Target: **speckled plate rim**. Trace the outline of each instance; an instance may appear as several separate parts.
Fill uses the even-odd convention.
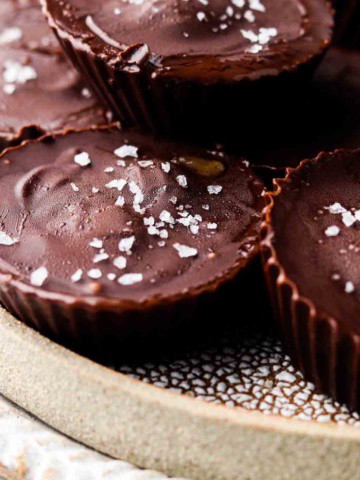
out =
[[[306,422],[211,404],[150,385],[109,369],[54,343],[20,322],[0,307],[0,390],[3,395],[57,430],[99,451],[145,468],[159,470],[171,476],[180,476],[195,480],[281,480],[289,479],[346,480],[357,477],[360,470],[360,430],[350,427]]]

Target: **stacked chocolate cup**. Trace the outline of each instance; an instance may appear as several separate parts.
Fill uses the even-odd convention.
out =
[[[0,160],[0,182],[3,195],[0,236],[0,299],[4,306],[21,320],[61,342],[117,355],[186,328],[187,334],[230,316],[238,323],[247,315],[247,307],[265,302],[257,259],[262,250],[265,276],[284,343],[300,368],[325,391],[358,407],[358,370],[359,358],[357,317],[360,313],[360,282],[358,265],[360,214],[360,151],[341,150],[320,154],[315,160],[301,161],[325,151],[360,147],[360,94],[359,53],[332,45],[334,6],[325,0],[96,0],[42,0],[43,12],[62,48],[53,39],[36,2],[4,0],[1,6],[0,58],[3,66],[0,129],[4,150]],[[359,5],[350,2],[337,11],[337,36],[339,43],[357,45],[348,13]],[[278,176],[288,166],[286,178],[275,182],[275,190],[267,192],[256,171]]]

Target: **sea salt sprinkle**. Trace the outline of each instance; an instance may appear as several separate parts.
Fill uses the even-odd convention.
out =
[[[211,195],[216,195],[220,193],[222,191],[223,187],[219,185],[209,185],[207,188],[208,193]]]
[[[139,160],[138,163],[139,166],[143,168],[146,168],[153,165],[154,164],[152,160]]]
[[[118,196],[116,202],[115,200],[115,205],[120,206],[120,207],[124,206],[125,202],[125,198],[122,196]]]
[[[329,226],[325,231],[326,236],[331,237],[337,236],[340,232],[340,228],[334,225],[333,226]]]
[[[351,227],[356,221],[360,221],[360,210],[356,210],[355,208],[351,210],[349,210],[344,207],[340,204],[340,203],[336,202],[331,205],[327,207],[323,207],[327,210],[332,214],[340,214],[342,218],[342,221],[346,227]]]
[[[187,178],[183,175],[178,175],[176,178],[176,179],[178,183],[181,187],[186,188],[187,186]]]
[[[127,261],[126,257],[122,256],[117,256],[113,261],[113,263],[116,268],[121,270],[126,268],[127,262]]]
[[[22,38],[23,34],[22,30],[18,27],[10,27],[3,30],[0,35],[0,45],[8,44],[19,40]]]
[[[352,228],[356,222],[360,222],[360,210],[353,207],[349,209],[346,208],[338,202],[334,202],[333,204],[324,207],[325,212],[326,210],[332,215],[341,216],[342,222],[346,228]],[[340,232],[340,228],[334,225],[331,225],[325,230],[325,234],[329,237],[337,236]],[[339,249],[339,253],[344,256],[349,250],[349,252],[353,251],[357,253],[359,252],[359,248],[354,245],[350,243],[347,249],[343,248]],[[344,289],[345,293],[352,294],[355,290],[355,286],[350,280],[345,283]],[[330,278],[334,281],[339,281],[341,277],[338,273],[334,273]],[[322,213],[321,209],[318,213]]]
[[[165,162],[161,163],[161,165],[162,170],[166,173],[169,173],[171,168],[170,162]]]
[[[100,279],[102,277],[102,273],[100,269],[94,268],[96,269],[90,269],[87,274],[91,279]]]
[[[114,179],[106,184],[105,187],[108,188],[115,188],[119,190],[119,191],[123,191],[122,190],[127,183],[127,181],[123,179]]]
[[[173,246],[174,249],[177,250],[178,254],[180,258],[186,258],[193,257],[198,255],[198,253],[197,249],[184,245],[178,244],[180,243],[175,243]]]
[[[347,281],[349,282],[346,282],[345,287],[345,292],[351,294],[349,293],[353,293],[355,291],[355,287],[353,283],[351,281]]]
[[[218,223],[208,223],[207,226],[208,229],[211,230],[216,230],[218,225],[216,224]]]
[[[46,267],[42,266],[37,269],[31,273],[30,279],[30,283],[35,286],[39,286],[39,287],[43,285],[48,277],[49,273]]]
[[[135,241],[135,236],[130,236],[132,237],[129,237],[121,239],[118,245],[119,251],[127,253],[129,255],[131,254],[131,250]]]
[[[78,269],[71,277],[71,281],[75,283],[81,280],[83,274],[83,270],[82,269]]]
[[[0,245],[9,246],[14,245],[12,244],[18,243],[19,239],[17,238],[13,238],[3,231],[0,231]]]
[[[109,255],[107,253],[103,252],[100,253],[94,256],[93,261],[94,263],[98,263],[106,260],[109,259]]]
[[[99,249],[103,248],[103,241],[97,238],[93,238],[91,242],[89,244],[91,247]]]
[[[137,158],[138,156],[138,148],[134,146],[128,145],[123,145],[114,151],[114,154],[119,157],[122,158],[130,157]]]
[[[127,273],[129,274],[125,274],[118,278],[118,280],[117,280],[119,284],[126,286],[132,285],[141,282],[143,279],[143,275],[140,273]]]
[[[23,65],[18,62],[10,60],[4,61],[3,79],[5,83],[3,88],[4,93],[11,95],[16,91],[16,85],[24,85],[29,81],[37,79],[37,73],[35,69],[30,65]]]
[[[29,65],[23,65],[18,62],[10,60],[6,60],[4,63],[5,70],[4,68],[3,78],[5,82],[9,83],[13,83],[24,84],[31,80],[37,79],[37,74],[35,69]]]
[[[80,166],[83,167],[87,166],[91,164],[91,161],[88,153],[86,152],[82,152],[80,153],[75,155],[74,158],[74,162]]]
[[[14,94],[16,90],[16,86],[12,84],[6,84],[3,86],[3,90],[5,94],[10,95]]]
[[[229,27],[239,24],[239,36],[241,35],[252,44],[244,50],[249,53],[256,53],[262,50],[270,41],[270,40],[278,35],[278,30],[270,25],[266,26],[264,25],[259,28],[254,28],[254,23],[259,19],[262,25],[264,21],[262,14],[267,11],[265,5],[258,0],[231,0],[224,3],[220,11],[211,8],[213,4],[206,0],[198,0],[199,4],[209,7],[202,10],[195,11],[195,20],[202,24],[207,26],[214,34],[218,34],[223,31],[227,31]],[[185,38],[189,38],[189,33],[186,31],[181,32]],[[244,20],[249,25],[244,24]]]
[[[88,248],[95,250],[90,257],[91,264],[74,270],[70,277],[73,284],[85,278],[84,285],[90,279],[105,282],[117,282],[125,288],[143,281],[144,272],[138,271],[137,264],[141,261],[144,248],[154,250],[168,246],[176,251],[178,256],[184,260],[196,257],[199,253],[197,248],[191,245],[191,239],[200,234],[209,239],[219,227],[218,223],[205,217],[211,212],[210,204],[206,202],[210,195],[218,195],[222,190],[222,185],[208,185],[206,192],[202,192],[204,203],[196,208],[188,202],[182,203],[177,196],[171,195],[167,196],[167,189],[171,190],[174,183],[185,189],[188,187],[187,177],[181,173],[181,167],[176,160],[160,162],[148,159],[138,160],[138,148],[133,145],[123,145],[115,151],[117,156],[126,160],[116,160],[116,167],[109,165],[101,168],[105,175],[99,187],[91,186],[91,193],[100,193],[109,204],[108,208],[117,207],[123,209],[125,222],[112,225],[109,237],[105,232],[102,238],[94,237],[88,241]],[[159,184],[149,191],[147,187],[146,172],[142,173],[136,168],[152,169],[156,166],[167,174],[174,172],[164,185]],[[139,232],[141,240],[139,248],[135,251],[136,238],[132,231],[132,224],[138,223],[137,216],[130,220],[128,213],[128,208],[133,208],[136,214],[142,217],[143,232]],[[90,165],[92,161],[88,152],[82,151],[74,155],[74,162],[83,167]],[[174,234],[184,229],[187,231],[181,243],[171,239]],[[164,201],[169,203],[167,207],[157,210],[157,195],[164,196]],[[118,254],[109,250],[115,234],[117,239]],[[75,182],[69,182],[73,192],[81,191]],[[151,273],[150,282],[155,283],[157,271]],[[4,241],[11,244],[12,239],[3,235]],[[148,245],[143,242],[144,235],[149,237]],[[145,214],[148,207],[151,214]],[[120,191],[122,195],[115,195]],[[116,272],[122,271],[120,276]]]

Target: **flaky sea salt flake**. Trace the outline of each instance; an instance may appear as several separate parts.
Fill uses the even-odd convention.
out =
[[[349,282],[346,282],[345,287],[345,292],[348,293],[353,293],[355,291],[355,287],[353,283],[351,281],[347,281]]]
[[[342,220],[345,225],[345,226],[349,227],[353,225],[356,221],[356,217],[349,211],[345,211],[347,212],[342,213]]]
[[[325,235],[328,237],[332,237],[337,236],[340,232],[340,231],[339,227],[338,227],[334,225],[327,227],[327,229],[325,231]]]
[[[335,203],[329,206],[330,207],[325,207],[325,209],[329,210],[330,213],[335,214],[339,214],[346,213],[347,211],[340,203],[336,202]]]
[[[178,253],[180,258],[186,258],[193,257],[198,255],[198,253],[197,249],[184,245],[178,244],[180,243],[175,243],[173,246],[174,249],[177,250]]]
[[[220,193],[222,191],[223,187],[219,185],[208,185],[207,190],[210,195],[216,195]]]
[[[169,173],[171,168],[171,166],[170,162],[162,162],[161,165],[162,170],[166,173]]]
[[[109,256],[107,253],[103,252],[104,253],[100,253],[94,256],[93,261],[94,263],[98,263],[106,260],[110,257]]]
[[[3,87],[3,92],[8,95],[12,95],[14,94],[16,90],[16,86],[13,84],[5,84]]]
[[[91,164],[91,161],[88,153],[86,152],[82,152],[80,153],[75,155],[74,158],[74,162],[80,166],[83,167],[87,166]]]
[[[127,182],[125,179],[115,179],[109,182],[110,183],[105,184],[105,187],[111,189],[111,188],[115,188],[119,191],[122,191]]]
[[[178,175],[176,178],[176,179],[178,183],[181,187],[186,188],[187,186],[187,178],[183,175]]]
[[[116,199],[115,205],[118,206],[122,207],[125,203],[125,198],[122,196],[118,196],[117,201]]]
[[[0,45],[8,44],[16,41],[21,39],[23,35],[23,34],[22,30],[18,27],[9,27],[4,29],[2,33],[0,35]]]
[[[90,246],[94,248],[101,249],[103,246],[103,241],[97,238],[93,238],[89,244]]]
[[[208,222],[207,227],[209,230],[213,230],[217,229],[218,226],[217,223],[209,223]]]
[[[118,283],[125,286],[129,286],[140,282],[143,280],[143,275],[140,273],[127,273],[129,274],[125,274],[118,278]]]
[[[37,72],[32,66],[28,65],[23,65],[20,63],[10,60],[4,62],[5,69],[3,73],[3,78],[6,83],[11,83],[24,84],[31,80],[35,80],[37,77]]]
[[[138,161],[139,166],[143,168],[146,168],[153,165],[153,161],[151,160],[142,160]]]
[[[117,256],[113,261],[114,266],[119,269],[121,270],[125,268],[126,268],[127,263],[127,259],[123,256]]]
[[[134,146],[128,145],[123,145],[114,151],[114,154],[119,157],[122,158],[129,157],[138,158],[138,148]]]
[[[160,218],[161,221],[166,223],[173,224],[175,223],[175,220],[171,214],[171,213],[166,210],[163,210],[160,214],[159,218]]]
[[[48,272],[47,268],[42,266],[36,270],[31,273],[30,279],[30,283],[35,286],[42,286],[48,277]]]
[[[90,278],[95,279],[100,279],[102,277],[102,273],[100,269],[90,269],[87,274]]]
[[[71,281],[75,283],[81,280],[83,274],[83,270],[82,269],[78,269],[71,277]]]
[[[19,239],[17,238],[13,238],[7,234],[3,231],[0,231],[0,245],[9,246],[14,245],[12,244],[18,243]]]
[[[128,237],[121,239],[118,245],[119,251],[129,253],[135,241],[135,236],[132,236]]]

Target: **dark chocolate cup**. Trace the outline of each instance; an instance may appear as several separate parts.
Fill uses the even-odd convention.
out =
[[[180,346],[188,345],[207,334],[217,329],[251,321],[248,312],[252,311],[258,321],[268,315],[268,306],[262,280],[258,250],[252,257],[246,267],[212,283],[199,291],[193,291],[168,299],[153,299],[145,305],[137,304],[120,305],[105,299],[75,299],[68,296],[56,294],[50,295],[14,282],[9,282],[7,276],[0,273],[0,302],[9,312],[29,326],[57,342],[90,356],[108,360],[149,359],[161,352],[172,351]],[[225,318],[223,312],[228,312]]]
[[[294,363],[295,367],[301,370],[306,378],[317,386],[319,390],[356,410],[360,410],[360,337],[355,334],[340,329],[336,319],[319,312],[312,300],[301,295],[297,286],[288,276],[286,270],[279,260],[274,242],[274,231],[272,227],[272,210],[277,196],[281,194],[283,185],[288,184],[291,180],[292,172],[298,171],[311,160],[305,160],[295,169],[287,168],[287,176],[283,179],[275,180],[275,191],[265,195],[267,204],[263,213],[263,220],[261,228],[261,250],[265,279],[277,325],[284,348]]]
[[[114,67],[88,49],[82,48],[78,41],[58,26],[47,9],[46,0],[42,0],[43,10],[50,25],[67,55],[77,69],[87,81],[100,100],[113,114],[123,127],[130,127],[134,126],[146,131],[169,134],[173,136],[206,140],[213,137],[216,142],[239,142],[239,128],[242,142],[250,145],[262,135],[271,137],[271,127],[281,130],[281,123],[287,125],[289,116],[294,112],[294,100],[304,86],[304,81],[311,79],[330,42],[330,38],[324,41],[317,54],[304,53],[303,58],[294,60],[294,65],[282,68],[276,75],[270,73],[256,78],[245,77],[241,79],[208,81],[163,75],[152,75],[153,70],[132,71],[126,66]],[[272,112],[275,117],[272,122],[259,122],[259,112]]]
[[[352,48],[360,49],[360,0],[333,0],[336,11],[336,24],[334,38],[335,43]]]
[[[268,306],[263,279],[260,258],[259,237],[261,220],[259,216],[248,229],[247,255],[240,254],[232,266],[206,283],[186,291],[182,291],[170,296],[156,296],[147,298],[143,301],[118,300],[114,298],[85,296],[81,297],[57,292],[50,292],[18,280],[0,269],[0,302],[9,312],[29,326],[42,333],[55,341],[88,355],[108,359],[131,358],[134,354],[137,359],[154,354],[159,348],[163,351],[184,342],[188,343],[205,331],[226,324],[253,321],[250,312],[259,318],[268,315]],[[47,142],[61,135],[90,130],[106,130],[110,127],[104,125],[46,135],[38,139],[25,141],[20,145],[6,149],[0,156],[0,162],[12,151],[21,149],[34,142]],[[259,196],[260,210],[263,203],[262,197]]]

